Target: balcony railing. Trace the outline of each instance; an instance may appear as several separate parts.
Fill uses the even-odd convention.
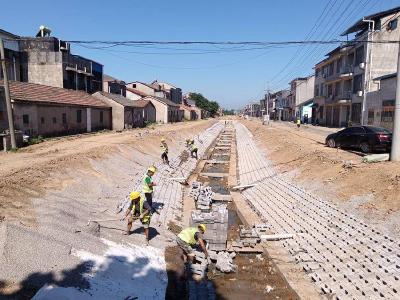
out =
[[[351,65],[347,65],[343,67],[342,66],[340,73],[343,77],[343,75],[352,74],[354,70],[353,66]]]
[[[351,100],[352,98],[352,92],[350,91],[344,91],[342,92],[337,95],[335,95],[334,100]]]

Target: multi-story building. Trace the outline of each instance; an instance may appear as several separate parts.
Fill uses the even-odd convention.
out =
[[[84,91],[88,93],[93,93],[102,90],[103,65],[91,60],[77,55],[73,55],[70,51],[70,44],[54,37],[23,37],[19,42],[21,57],[21,81],[69,89]]]
[[[91,60],[77,55],[73,55],[70,51],[70,44],[57,38],[48,36],[22,37],[0,30],[0,37],[4,39],[6,59],[8,67],[9,79],[12,80],[40,84],[50,86],[83,91],[89,93],[93,93],[97,91],[102,91],[102,87],[103,65]],[[0,74],[0,79],[2,78],[2,74]]]
[[[368,94],[378,91],[379,84],[373,79],[395,72],[397,67],[398,47],[398,41],[400,37],[400,32],[397,24],[400,13],[400,6],[392,9],[366,16],[347,29],[342,35],[355,34],[354,39],[328,53],[327,58],[316,64],[315,69],[315,102],[317,115],[320,124],[325,124],[329,126],[344,126],[350,124],[366,124],[373,118],[380,118],[376,103],[370,101],[380,101],[375,97],[367,97]]]
[[[3,39],[5,53],[5,57],[7,64],[7,74],[9,80],[20,81],[20,62],[19,41],[18,43],[19,36],[13,34],[6,31],[0,29],[0,38]],[[0,67],[0,80],[3,80],[3,75],[2,70]]]
[[[103,91],[107,92],[108,93],[121,95],[125,97],[127,96],[127,92],[126,83],[123,81],[115,78],[106,74],[103,74]]]
[[[151,84],[158,92],[162,92],[164,93],[164,97],[170,100],[175,103],[180,104],[182,103],[182,98],[183,100],[182,94],[182,90],[179,88],[175,86],[165,82],[161,82],[157,80],[156,80],[151,83]]]
[[[260,117],[261,115],[261,108],[260,104],[255,102],[252,102],[248,104],[245,106],[244,112],[246,116],[247,115],[251,117]]]
[[[291,109],[289,105],[289,97],[290,91],[288,90],[281,90],[276,93],[276,111],[277,117],[276,115],[277,120],[284,121],[289,121],[292,119],[291,116]]]
[[[305,108],[309,108],[313,104],[314,94],[314,87],[315,77],[316,76],[312,75],[307,77],[301,77],[293,79],[290,83],[290,93],[287,97],[290,110],[292,114],[291,119],[300,118],[303,120],[304,116],[307,115],[306,117],[310,120],[313,118],[311,110],[305,110]]]
[[[353,46],[349,44],[338,47],[327,54],[327,58],[316,64],[315,69],[314,104],[315,107],[314,114],[315,123],[322,125],[337,127],[347,126],[350,116],[350,109],[352,94],[353,74],[354,70],[353,66],[354,56]]]

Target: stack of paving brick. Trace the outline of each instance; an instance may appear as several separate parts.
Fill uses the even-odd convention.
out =
[[[194,199],[195,200],[197,209],[203,211],[209,211],[211,207],[213,193],[211,188],[212,187],[200,185],[202,184],[198,182],[193,182],[192,184],[192,188],[190,194]]]
[[[196,279],[200,280],[204,278],[206,274],[208,266],[208,262],[206,257],[204,253],[196,250],[194,250],[193,253],[195,256],[193,262],[189,264],[190,271],[194,279]]]
[[[284,240],[280,242],[303,268],[323,293],[332,295],[337,299],[399,299],[400,289],[400,243],[389,236],[340,209],[333,204],[318,198],[279,175],[271,177],[266,177],[256,186],[243,191],[243,195],[271,226],[272,230],[276,233],[292,233],[303,232],[304,234],[295,235],[293,239]],[[248,149],[255,146],[254,141],[241,124],[236,124],[238,136],[238,149],[239,169],[244,165],[243,170],[252,173],[257,171],[259,157],[247,155]],[[248,174],[243,172],[240,176],[247,180]]]
[[[211,212],[203,212],[198,210],[192,211],[191,220],[191,226],[196,226],[200,224],[205,224],[207,227],[204,237],[208,244],[210,250],[221,251],[226,249],[227,236],[228,230],[228,211],[225,205],[214,205]]]
[[[256,229],[254,228],[247,229],[245,226],[241,225],[239,227],[239,239],[237,242],[243,247],[255,247],[260,241],[260,239]]]

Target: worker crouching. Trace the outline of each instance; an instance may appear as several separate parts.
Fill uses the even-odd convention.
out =
[[[149,245],[149,229],[151,217],[151,207],[144,197],[138,191],[130,192],[130,199],[131,201],[124,218],[122,220],[128,219],[127,229],[124,235],[129,235],[132,227],[133,222],[138,219],[139,219],[143,227],[146,241],[146,245]]]
[[[194,158],[198,159],[198,149],[196,145],[195,144],[193,139],[192,139],[188,141],[187,144],[190,151],[191,157]]]
[[[184,251],[185,261],[189,261],[192,262],[194,257],[193,248],[200,245],[200,248],[208,259],[209,258],[203,236],[206,230],[206,226],[203,224],[201,224],[196,227],[190,227],[183,230],[179,233],[176,240],[181,249]]]

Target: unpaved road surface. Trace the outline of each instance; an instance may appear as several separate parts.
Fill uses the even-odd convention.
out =
[[[354,215],[363,218],[366,222],[380,227],[394,236],[400,237],[400,162],[384,162],[372,164],[366,164],[361,162],[363,154],[356,152],[329,148],[324,145],[326,136],[334,129],[323,128],[301,127],[299,131],[293,124],[272,122],[270,126],[263,125],[257,120],[242,120],[241,122],[250,130],[258,142],[258,146],[264,150],[268,158],[279,173],[287,173],[288,177],[293,178],[296,183],[324,198],[337,204]],[[352,162],[354,166],[350,168],[345,168],[344,163]]]

